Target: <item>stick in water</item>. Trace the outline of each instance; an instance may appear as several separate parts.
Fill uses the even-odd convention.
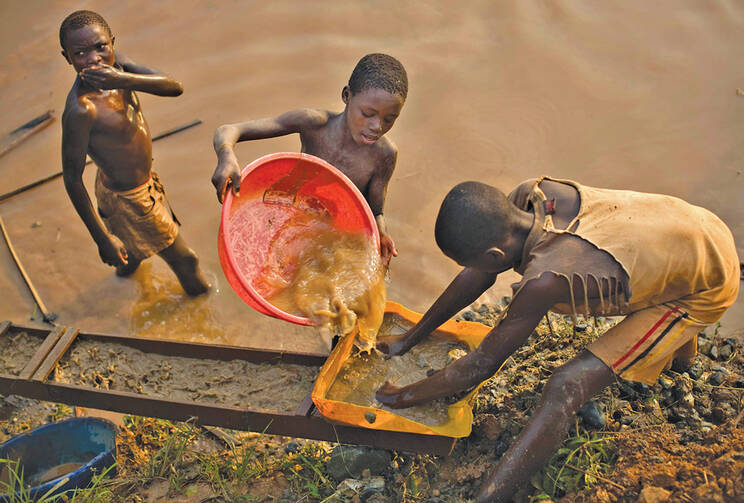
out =
[[[47,111],[12,131],[0,140],[0,157],[1,157],[31,136],[43,129],[53,122],[54,118],[52,114],[52,110]]]
[[[43,321],[53,326],[57,325],[53,322],[57,319],[56,313],[50,313],[47,309],[33,285],[29,277],[21,263],[13,247],[3,221],[2,217],[0,217],[0,230],[2,233],[8,248],[14,261],[42,314]]]

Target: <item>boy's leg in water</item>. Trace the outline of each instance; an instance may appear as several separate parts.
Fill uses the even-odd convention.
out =
[[[189,248],[180,234],[179,234],[171,245],[158,253],[168,264],[174,272],[186,293],[192,296],[196,296],[205,293],[209,290],[210,286],[204,278],[199,267],[198,258],[195,252]]]
[[[517,491],[528,483],[530,477],[546,463],[561,444],[570,426],[573,422],[576,411],[587,401],[615,380],[615,374],[600,360],[588,351],[584,351],[578,356],[556,370],[547,383],[543,391],[541,399],[527,425],[499,462],[482,487],[476,499],[477,503],[496,502],[509,502]]]

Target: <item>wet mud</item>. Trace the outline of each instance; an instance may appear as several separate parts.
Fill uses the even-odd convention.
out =
[[[221,404],[245,408],[293,412],[312,389],[319,368],[283,363],[253,363],[241,360],[223,361],[183,357],[167,356],[143,352],[120,344],[83,340],[75,342],[54,369],[50,380],[69,384],[89,386],[97,388],[131,392],[159,398]]]
[[[43,341],[43,337],[35,336],[31,335],[26,332],[9,332],[0,338],[0,374],[7,374],[15,376],[19,375]]]
[[[400,386],[404,386],[414,383],[443,368],[452,361],[466,354],[467,345],[454,342],[451,338],[443,335],[438,337],[435,333],[403,355],[386,359],[384,354],[374,351],[368,354],[361,352],[349,358],[343,365],[336,379],[328,390],[326,398],[390,411],[398,415],[430,426],[444,424],[448,419],[448,407],[453,401],[442,399],[429,403],[401,409],[392,409],[379,403],[375,398],[376,391],[387,381]],[[378,336],[394,335],[403,333],[414,325],[397,315],[386,314]]]

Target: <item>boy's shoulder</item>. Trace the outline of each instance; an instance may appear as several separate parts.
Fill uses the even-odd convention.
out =
[[[374,145],[379,163],[378,164],[383,168],[392,170],[395,166],[397,159],[398,149],[395,143],[385,136],[382,136]]]
[[[90,98],[87,93],[82,93],[78,85],[79,81],[76,79],[67,96],[65,107],[62,117],[62,126],[80,123],[82,121],[91,121],[95,119],[96,113],[96,107],[94,103]]]
[[[297,109],[291,110],[282,115],[284,118],[294,123],[303,129],[317,129],[322,128],[327,125],[335,114],[327,110],[308,108],[301,108]]]
[[[398,150],[397,145],[391,140],[385,136],[383,136],[374,144],[380,151],[382,153],[389,156],[397,156]]]

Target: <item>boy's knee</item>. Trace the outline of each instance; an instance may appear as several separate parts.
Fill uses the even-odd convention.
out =
[[[543,391],[544,396],[550,400],[558,402],[571,409],[577,409],[594,395],[595,391],[588,381],[587,376],[582,374],[570,365],[567,364],[557,369],[548,381]]]
[[[566,364],[557,369],[549,379],[546,384],[543,391],[543,395],[550,399],[559,401],[566,403],[577,401],[583,395],[579,377]]]
[[[563,365],[556,370],[546,384],[543,393],[548,399],[560,401],[571,407],[577,408],[612,382],[614,375],[601,361],[586,351],[575,359]]]

